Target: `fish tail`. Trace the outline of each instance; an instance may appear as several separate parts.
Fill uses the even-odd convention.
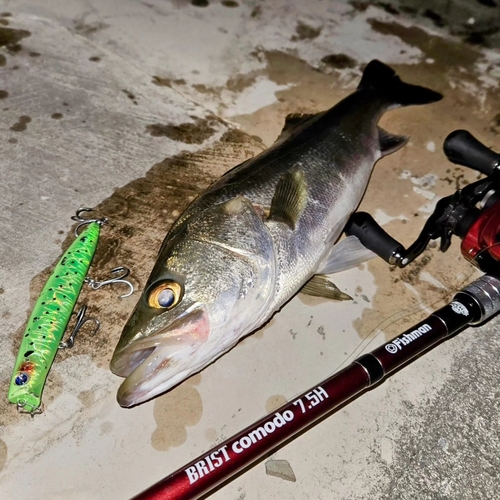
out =
[[[377,60],[373,60],[366,66],[357,89],[374,89],[381,93],[390,103],[393,106],[421,105],[438,101],[442,99],[442,94],[424,87],[403,82],[392,68]]]

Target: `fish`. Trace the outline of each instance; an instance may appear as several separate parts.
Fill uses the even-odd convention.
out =
[[[227,172],[188,206],[171,227],[160,248],[156,262],[136,306],[124,327],[111,359],[110,368],[115,375],[125,378],[117,391],[117,402],[123,407],[133,407],[165,392],[202,369],[236,345],[239,340],[262,326],[299,291],[315,295],[336,296],[335,288],[325,275],[353,267],[375,255],[362,246],[355,236],[341,238],[344,226],[363,198],[375,163],[382,157],[404,147],[409,137],[388,133],[376,124],[386,111],[401,106],[426,104],[439,101],[443,95],[424,87],[403,82],[392,68],[376,59],[366,65],[357,89],[330,109],[313,115],[292,115],[287,118],[282,134],[271,147]]]

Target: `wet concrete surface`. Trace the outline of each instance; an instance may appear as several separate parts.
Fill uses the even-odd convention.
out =
[[[15,355],[28,313],[55,261],[72,240],[70,217],[80,205],[92,206],[112,221],[104,230],[92,271],[101,278],[115,265],[129,265],[135,283],[141,291],[165,232],[188,203],[221,173],[273,143],[288,113],[312,113],[328,108],[356,87],[364,64],[376,57],[393,66],[403,79],[441,91],[446,99],[435,105],[394,110],[380,124],[391,132],[411,135],[409,145],[378,163],[362,204],[392,234],[406,244],[414,240],[437,200],[478,177],[476,173],[448,163],[440,151],[443,140],[452,129],[467,128],[489,146],[500,151],[500,59],[497,24],[499,7],[490,2],[377,2],[222,2],[208,1],[90,2],[50,0],[0,3],[0,56],[2,129],[0,239],[1,391],[6,394]],[[109,372],[108,363],[122,327],[139,294],[120,301],[117,289],[81,293],[104,326],[96,337],[82,335],[75,350],[58,354],[44,391],[45,413],[34,419],[19,414],[4,398],[0,404],[0,490],[6,498],[103,498],[128,498],[307,388],[314,385],[359,354],[407,328],[441,305],[476,274],[461,257],[456,240],[446,255],[433,248],[407,270],[391,270],[379,259],[333,277],[337,285],[355,300],[339,303],[297,296],[266,325],[212,365],[163,396],[131,410],[120,409],[114,398],[121,380]],[[487,325],[461,333],[275,453],[271,458],[288,462],[297,481],[267,475],[263,461],[212,496],[217,499],[494,498],[498,487],[498,354],[497,319]]]

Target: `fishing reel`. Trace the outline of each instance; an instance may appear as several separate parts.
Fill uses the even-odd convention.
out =
[[[346,235],[356,235],[363,245],[392,265],[402,268],[406,266],[420,255],[431,241],[440,238],[440,250],[444,252],[450,247],[452,235],[456,235],[462,240],[461,251],[464,258],[489,275],[500,276],[500,155],[487,147],[465,130],[455,130],[445,139],[443,149],[449,161],[475,170],[487,176],[458,190],[453,194],[439,200],[434,211],[425,224],[418,238],[407,249],[399,242],[393,238],[366,212],[357,212],[352,215],[345,229]]]

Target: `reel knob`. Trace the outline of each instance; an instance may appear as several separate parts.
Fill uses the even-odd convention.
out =
[[[473,169],[489,176],[493,174],[500,166],[500,154],[496,153],[479,141],[469,132],[465,130],[456,130],[448,135],[444,142],[443,148],[445,154],[450,161]]]

